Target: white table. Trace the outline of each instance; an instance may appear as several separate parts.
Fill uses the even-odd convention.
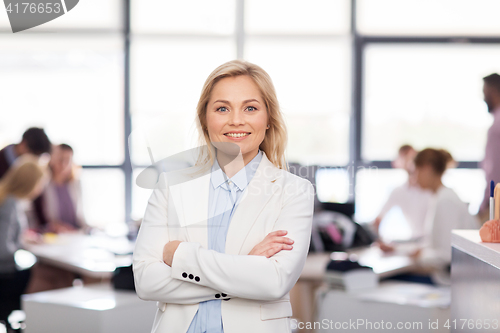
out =
[[[416,263],[409,256],[395,253],[385,253],[375,246],[348,251],[349,254],[355,256],[360,264],[372,267],[375,273],[381,279],[403,273],[409,272],[417,267]],[[323,281],[324,276],[327,265],[331,259],[330,253],[310,253],[307,258],[305,265],[300,277],[300,280],[313,280],[319,282]]]
[[[109,284],[95,285],[66,288],[24,295],[22,297],[22,307],[26,314],[26,328],[25,333],[51,333],[60,332],[83,333],[125,333],[150,332],[156,311],[156,302],[147,302],[139,299],[133,291],[117,291],[112,289]]]
[[[126,237],[117,238],[101,235],[67,234],[60,234],[48,239],[52,241],[42,244],[30,244],[25,248],[31,252],[42,262],[76,273],[95,278],[110,278],[117,267],[131,265],[132,261],[132,254],[134,243],[129,241]]]
[[[322,286],[327,265],[331,259],[330,253],[312,253],[307,256],[304,268],[297,283],[290,293],[294,317],[304,322],[311,322],[315,316],[314,311],[316,302],[315,297],[318,288]],[[372,267],[374,271],[380,279],[411,271],[416,267],[414,260],[405,255],[394,253],[385,253],[375,246],[347,251],[352,255],[356,256],[360,264]],[[298,332],[311,332],[311,330],[303,329]]]
[[[451,318],[456,321],[456,329],[454,326],[451,332],[499,332],[500,326],[500,243],[483,243],[480,238],[478,230],[453,230],[452,235],[452,265],[451,269],[452,293]],[[496,324],[496,329],[492,326]]]
[[[450,332],[443,324],[449,319],[450,308],[449,310],[450,295],[449,288],[438,288],[428,285],[397,281],[382,281],[378,288],[353,292],[325,288],[318,290],[317,299],[318,314],[314,321],[318,323],[315,332],[347,332],[351,331],[359,333],[372,332],[399,332],[403,333],[418,332]],[[428,327],[430,323],[437,323],[432,328]]]

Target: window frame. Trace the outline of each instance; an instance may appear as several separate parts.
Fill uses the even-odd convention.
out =
[[[349,163],[345,165],[309,166],[309,168],[353,168],[357,170],[361,168],[373,168],[388,169],[392,168],[390,160],[363,160],[361,155],[362,147],[363,115],[363,104],[364,94],[363,90],[365,65],[363,61],[365,50],[368,45],[380,43],[391,44],[417,43],[422,44],[500,44],[500,36],[468,36],[464,37],[456,36],[389,36],[363,35],[358,32],[356,22],[357,0],[350,0],[350,32],[347,36],[351,41],[352,53],[351,68],[351,109],[349,125]],[[131,40],[136,36],[150,35],[142,33],[134,34],[131,28],[131,14],[132,0],[123,0],[121,14],[122,25],[117,31],[122,35],[124,60],[123,73],[124,81],[123,90],[124,94],[123,109],[124,125],[122,142],[124,149],[124,160],[122,164],[112,165],[82,165],[86,169],[96,169],[117,168],[123,171],[125,179],[125,222],[131,220],[132,207],[133,175],[134,168],[148,167],[143,165],[132,165],[130,150],[128,139],[132,131],[131,98]],[[245,41],[248,35],[245,31],[245,0],[236,0],[235,30],[232,37],[236,48],[236,55],[238,59],[243,59],[245,54]],[[96,34],[111,33],[115,34],[117,30],[90,29],[69,29],[62,34]],[[479,168],[479,161],[458,161],[458,168],[474,169]],[[350,201],[354,201],[354,190],[356,186],[356,172],[353,172],[350,184]],[[272,37],[293,37],[304,38],[304,36],[284,34],[280,35],[273,34]],[[196,35],[182,34],[172,34],[178,37],[196,37]],[[7,29],[0,29],[0,33],[12,33]],[[334,36],[321,36],[321,38],[328,38]]]

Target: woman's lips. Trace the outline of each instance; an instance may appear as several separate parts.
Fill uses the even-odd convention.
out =
[[[251,133],[247,132],[242,132],[238,133],[236,132],[228,133],[224,134],[226,137],[233,141],[241,141],[248,137]],[[230,134],[236,135],[238,136],[230,136]],[[241,133],[245,133],[245,135],[241,135]]]

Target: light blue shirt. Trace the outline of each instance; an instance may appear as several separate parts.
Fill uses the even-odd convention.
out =
[[[243,192],[254,175],[259,165],[263,154],[259,148],[258,154],[243,168],[230,179],[227,176],[220,168],[217,158],[212,166],[211,175],[211,180],[209,188],[208,224],[208,249],[218,251],[216,252],[225,253],[225,249],[226,237],[230,222]],[[191,323],[187,333],[223,333],[223,326],[221,314],[221,304],[222,300],[216,299],[199,303],[199,308]]]

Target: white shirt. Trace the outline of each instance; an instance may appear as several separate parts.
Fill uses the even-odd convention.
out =
[[[479,229],[478,221],[469,213],[467,205],[461,201],[457,194],[451,189],[442,185],[432,197],[425,224],[426,234],[423,241],[423,248],[419,257],[419,263],[424,267],[436,269],[436,273],[432,276],[434,280],[438,279],[442,280],[437,275],[442,276],[442,272],[451,262],[451,233],[453,229]]]
[[[431,201],[432,192],[428,190],[425,190],[418,186],[410,186],[408,180],[406,183],[394,189],[391,193],[386,203],[383,207],[379,215],[381,218],[385,215],[395,206],[400,207],[408,223],[411,230],[411,238],[417,238],[424,235],[424,225],[426,218],[429,205]]]

